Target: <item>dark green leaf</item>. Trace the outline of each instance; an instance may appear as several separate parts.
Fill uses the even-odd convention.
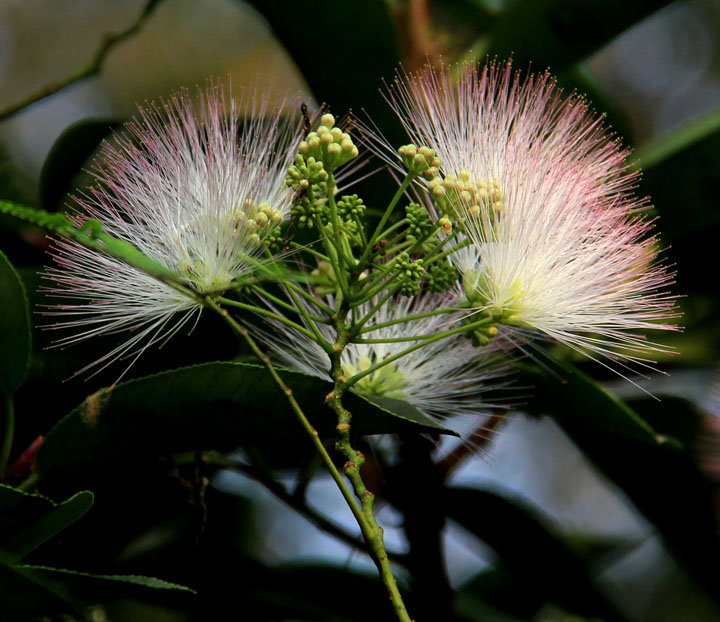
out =
[[[83,120],[66,128],[53,145],[43,165],[40,177],[40,205],[45,209],[51,211],[57,210],[65,194],[72,189],[74,185],[73,180],[89,157],[95,152],[102,140],[106,138],[112,130],[119,126],[119,122],[105,119]]]
[[[448,488],[444,498],[448,516],[492,547],[519,585],[517,591],[524,594],[522,607],[531,603],[534,609],[549,601],[557,603],[581,615],[606,617],[617,620],[618,615],[614,607],[596,588],[586,564],[563,540],[547,520],[525,502],[483,490],[467,488]],[[532,615],[534,611],[514,609],[511,613],[521,616]],[[490,603],[497,607],[502,603]]]
[[[0,251],[0,389],[10,397],[22,384],[25,378],[29,362],[31,347],[30,321],[27,298],[21,281],[17,273],[5,255]]]
[[[665,160],[691,147],[695,144],[720,132],[720,110],[714,110],[708,114],[682,125],[662,135],[635,151],[633,157],[636,166],[646,171],[655,166],[661,165]]]
[[[542,70],[548,66],[555,73],[585,58],[625,30],[664,6],[672,0],[637,0],[630,2],[619,0],[538,0],[510,0],[502,14],[489,34],[489,53],[503,59],[513,56],[517,67],[524,68],[531,63],[534,68]]]
[[[276,451],[290,451],[298,445],[309,448],[309,442],[283,394],[263,367],[239,363],[226,362],[197,365],[126,382],[93,394],[52,429],[38,452],[37,469],[42,478],[59,477],[68,472],[129,459],[142,459],[195,449],[230,449],[241,446],[271,447]],[[379,407],[349,392],[344,403],[353,414],[353,428],[356,434],[377,434],[415,427],[419,430],[441,432],[445,431],[438,423],[415,410],[395,413],[386,407]],[[281,375],[322,436],[333,436],[336,423],[333,412],[324,405],[324,396],[333,388],[329,382],[297,372],[281,371]]]
[[[150,577],[130,575],[96,575],[69,570],[27,565],[13,566],[0,559],[0,609],[3,615],[2,620],[27,620],[34,619],[38,616],[46,616],[64,613],[75,613],[82,614],[85,605],[97,604],[125,598],[147,598],[154,592],[160,591],[194,593],[189,588]]]
[[[54,585],[26,570],[14,567],[4,560],[4,555],[0,555],[0,610],[4,620],[13,620],[21,621],[34,619],[38,616],[80,611],[80,606],[72,600],[71,596]]]
[[[86,513],[93,504],[93,494],[87,490],[79,492],[60,504],[56,504],[46,498],[17,490],[8,486],[0,485],[0,549],[4,550],[9,561],[16,562],[74,522]]]
[[[43,582],[62,586],[63,591],[72,594],[74,598],[88,604],[96,604],[122,598],[131,598],[142,594],[148,590],[162,590],[195,593],[191,588],[162,580],[154,577],[131,575],[111,575],[93,574],[71,570],[61,569],[32,565],[20,565],[15,567],[27,576],[34,577]]]
[[[534,386],[534,397],[529,403],[526,410],[550,415],[562,424],[568,420],[604,436],[629,438],[654,445],[663,442],[665,438],[656,434],[652,427],[626,404],[607,391],[597,382],[570,364],[565,364],[558,377],[536,367],[525,367],[524,378]]]

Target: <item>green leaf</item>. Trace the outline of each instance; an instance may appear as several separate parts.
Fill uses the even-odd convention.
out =
[[[104,119],[82,120],[66,128],[54,143],[46,158],[41,172],[39,184],[40,204],[46,210],[54,211],[58,209],[64,196],[76,185],[73,181],[87,160],[97,149],[102,141],[115,129],[120,125],[117,121]]]
[[[531,606],[531,610],[514,608],[511,613],[521,616],[531,615],[536,608],[549,601],[557,603],[581,615],[594,616],[606,616],[610,619],[618,619],[618,614],[613,605],[597,589],[586,564],[564,541],[560,535],[539,512],[522,500],[483,490],[457,487],[445,489],[444,501],[448,516],[493,548],[517,583],[515,593],[521,592],[526,596],[521,607]],[[494,607],[510,604],[491,602]]]
[[[23,285],[17,273],[5,255],[0,251],[0,388],[9,398],[21,386],[25,378],[29,363],[31,348],[31,337],[29,312],[27,298]]]
[[[720,110],[713,111],[701,117],[684,124],[662,135],[650,142],[635,150],[632,158],[635,166],[646,171],[653,167],[661,164],[667,159],[681,152],[695,144],[720,132]]]
[[[671,0],[636,0],[632,2],[621,0],[540,0],[508,0],[507,6],[489,34],[488,53],[503,59],[513,56],[516,66],[523,69],[532,63],[533,68],[541,70],[548,67],[555,73],[585,58],[625,30],[664,6],[670,4]]]
[[[7,555],[7,559],[14,563],[32,551],[83,516],[93,504],[93,494],[87,490],[79,492],[60,504],[56,504],[44,497],[23,492],[4,485],[0,485],[0,547]]]
[[[64,613],[74,613],[82,615],[84,606],[128,598],[146,599],[155,592],[174,592],[195,593],[190,588],[151,577],[128,575],[97,575],[69,570],[29,565],[11,566],[0,553],[0,610],[3,614],[3,620],[28,620],[40,616],[47,616]]]
[[[159,579],[154,577],[134,575],[113,575],[93,574],[71,570],[45,567],[36,565],[19,565],[15,567],[27,576],[32,576],[46,583],[60,585],[75,598],[87,604],[96,604],[122,598],[131,598],[148,590],[160,590],[186,592],[192,594],[196,593],[191,588]]]
[[[523,410],[550,415],[563,425],[567,422],[587,429],[610,438],[617,437],[628,438],[655,445],[668,439],[657,434],[649,424],[626,404],[612,394],[591,378],[569,363],[565,363],[557,375],[552,375],[542,369],[532,366],[526,366],[521,377],[535,386],[534,397]]]
[[[230,449],[242,446],[266,447],[276,452],[290,451],[310,444],[286,399],[264,367],[240,363],[223,362],[196,365],[126,382],[93,394],[57,424],[48,434],[37,455],[37,471],[42,478],[63,477],[66,473],[131,459],[143,459],[196,449]],[[353,414],[353,431],[358,434],[377,434],[415,427],[422,431],[447,432],[440,424],[416,411],[393,412],[385,403],[382,408],[349,392],[344,404]],[[324,396],[333,388],[331,383],[302,373],[280,370],[281,375],[322,436],[334,436],[336,423],[334,413],[324,405]]]
[[[0,610],[6,620],[29,620],[37,616],[71,612],[80,613],[80,607],[69,595],[43,579],[26,570],[14,567],[4,560],[4,555],[0,554]]]

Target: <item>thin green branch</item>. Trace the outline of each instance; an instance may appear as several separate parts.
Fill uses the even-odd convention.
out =
[[[287,293],[293,297],[293,302],[295,302],[295,306],[291,305],[260,287],[256,286],[252,288],[263,297],[266,298],[275,304],[284,309],[297,314],[302,315],[316,322],[328,324],[333,322],[329,319],[307,313],[305,313],[302,307],[292,295],[290,292]]]
[[[246,329],[232,318],[226,309],[220,306],[210,298],[206,297],[201,299],[204,305],[211,309],[222,317],[235,333],[242,337],[269,372],[277,385],[286,396],[294,413],[311,440],[315,448],[339,489],[364,533],[369,528],[366,518],[320,439],[319,435],[306,416],[290,389],[284,382],[266,354],[262,351]]]
[[[231,306],[245,310],[274,319],[298,331],[312,339],[314,339],[314,335],[311,331],[281,315],[263,308],[222,297],[218,297],[217,300],[223,304]]]
[[[358,334],[363,334],[394,325],[404,323],[437,315],[448,313],[455,313],[468,310],[464,308],[447,308],[445,309],[437,309],[432,311],[409,315],[399,318],[376,324],[360,330]]]
[[[334,309],[315,296],[295,284],[291,282],[287,282],[283,285],[290,290],[301,296],[330,316],[331,316],[335,313]]]
[[[490,317],[440,334],[429,338],[414,346],[408,348],[396,354],[386,358],[365,370],[353,376],[347,380],[346,385],[349,388],[363,378],[373,373],[379,369],[387,365],[392,363],[402,357],[430,344],[449,337],[476,329],[496,322],[495,318]]]
[[[372,248],[382,232],[389,218],[395,207],[406,191],[414,177],[410,175],[407,175],[391,200],[367,245],[359,261],[359,267],[361,271],[364,269]]]
[[[108,54],[117,44],[134,35],[140,30],[146,20],[155,9],[161,0],[149,0],[133,23],[126,29],[117,33],[106,34],[102,39],[99,47],[91,59],[85,64],[59,80],[46,85],[15,103],[0,110],[0,123],[27,107],[50,96],[75,83],[98,74],[101,70]]]

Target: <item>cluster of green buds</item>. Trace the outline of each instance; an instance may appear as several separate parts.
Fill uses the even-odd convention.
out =
[[[439,293],[453,289],[458,284],[459,278],[459,274],[456,268],[451,264],[449,260],[445,257],[431,264],[427,270],[426,279],[428,290],[433,293]]]
[[[438,174],[441,161],[436,155],[434,150],[424,146],[418,147],[413,144],[410,144],[399,147],[398,152],[409,175],[416,176],[421,176],[429,181],[436,177]]]
[[[296,155],[294,164],[289,167],[287,175],[285,179],[287,185],[298,193],[308,189],[309,185],[315,185],[324,184],[328,178],[328,174],[322,161],[318,161],[312,156],[306,158],[302,154]]]
[[[401,285],[399,291],[401,295],[410,297],[419,294],[420,290],[420,284],[425,274],[424,263],[422,259],[411,260],[408,252],[403,252],[396,258],[395,266]]]
[[[363,201],[356,193],[352,195],[345,195],[337,203],[337,208],[338,214],[343,220],[358,219],[362,218],[365,211],[366,207]]]
[[[481,213],[488,214],[491,219],[496,219],[503,209],[503,196],[499,182],[495,179],[485,182],[472,179],[470,173],[462,171],[457,175],[448,175],[443,178],[437,177],[428,184],[428,189],[435,205],[447,216],[452,219],[456,219],[460,213],[469,215],[474,218],[479,217]],[[462,209],[458,209],[461,205]]]
[[[350,136],[339,128],[335,127],[335,119],[332,114],[326,113],[321,118],[321,124],[316,131],[310,132],[304,141],[300,142],[299,149],[300,153],[307,158],[322,162],[326,171],[330,172],[358,156],[358,151]]]
[[[426,209],[423,205],[416,203],[410,203],[405,209],[406,217],[408,221],[408,235],[415,239],[422,239],[428,237],[434,228],[434,224]]]

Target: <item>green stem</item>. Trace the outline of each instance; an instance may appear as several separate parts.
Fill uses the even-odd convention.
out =
[[[366,264],[373,247],[383,230],[392,212],[399,201],[402,197],[415,176],[407,175],[401,184],[382,216],[361,257],[359,263],[360,272],[365,269]]]
[[[293,299],[295,306],[291,305],[260,287],[256,286],[252,288],[263,297],[269,300],[280,307],[291,312],[301,315],[313,321],[328,324],[333,323],[330,319],[317,316],[304,312],[303,308],[291,292],[287,292]]]
[[[318,230],[321,234],[321,238],[334,273],[335,273],[338,285],[343,295],[343,298],[347,298],[349,295],[348,285],[345,279],[345,273],[344,268],[341,272],[340,263],[337,254],[337,247],[328,238],[324,231],[320,216],[315,216],[315,223]]]
[[[337,206],[334,197],[335,182],[333,176],[331,175],[327,185],[327,196],[334,230],[335,228],[335,235],[333,238],[333,242],[338,251],[343,264],[351,268],[355,265],[354,257],[346,234],[340,221],[337,210]]]
[[[401,227],[408,224],[410,221],[406,218],[404,218],[390,226],[389,228],[382,232],[379,238],[384,238],[386,239],[388,235],[396,230]],[[405,234],[400,234],[403,235]]]
[[[328,354],[332,354],[332,344],[329,343],[320,332],[313,320],[313,316],[310,315],[291,289],[287,289],[287,293],[291,297],[297,308],[299,313],[303,316],[307,324],[312,330],[315,340]],[[327,320],[321,319],[322,322],[328,322]]]
[[[396,291],[390,290],[375,304],[365,316],[358,321],[354,322],[352,328],[352,334],[357,335],[360,330],[365,323],[369,321],[379,308],[387,302],[395,293]]]
[[[388,289],[388,294],[393,295],[399,290],[402,285],[402,281],[395,275],[392,275],[381,283],[364,294],[361,298],[355,299],[352,301],[351,306],[356,307],[361,305],[371,300],[382,291]],[[393,282],[396,283],[394,287],[392,286]]]
[[[315,250],[308,246],[300,244],[296,242],[290,242],[289,246],[292,248],[310,253],[311,254],[322,261],[329,262],[329,258],[325,255]]]
[[[223,304],[249,311],[274,319],[304,334],[314,340],[314,335],[311,331],[281,315],[265,309],[223,297],[218,297],[217,300]]]
[[[496,323],[495,318],[490,317],[471,324],[459,327],[438,335],[436,335],[424,340],[418,344],[386,358],[365,370],[347,379],[346,386],[350,387],[363,378],[373,373],[379,369],[387,365],[392,363],[402,357],[430,344],[457,334],[467,332],[486,325]]]
[[[14,407],[12,397],[4,397],[4,427],[2,444],[0,447],[0,481],[4,479],[5,473],[12,448],[14,435]]]
[[[335,310],[331,307],[299,286],[289,281],[283,285],[290,290],[301,296],[330,316],[335,315]]]
[[[317,430],[311,424],[293,394],[291,389],[286,385],[271,362],[268,356],[262,351],[246,329],[232,318],[226,309],[220,306],[208,297],[202,299],[203,304],[221,316],[236,334],[242,337],[269,372],[277,385],[286,396],[293,411],[311,440],[315,448],[339,489],[361,528],[367,528],[365,517],[319,437]]]
[[[380,323],[374,324],[366,328],[361,329],[357,334],[363,334],[394,325],[443,314],[450,313],[455,313],[468,310],[464,308],[448,308],[446,309],[437,309],[433,311],[426,312],[404,316],[404,317]],[[360,323],[365,323],[364,318]]]
[[[353,487],[356,496],[360,501],[366,527],[363,534],[373,553],[373,557],[383,582],[387,590],[399,622],[412,622],[396,583],[384,544],[383,530],[377,522],[374,513],[374,495],[365,485],[360,470],[365,460],[363,454],[353,448],[350,437],[352,414],[342,405],[342,396],[347,388],[341,362],[342,353],[347,344],[348,331],[345,322],[350,307],[344,303],[339,310],[336,320],[336,326],[338,341],[335,345],[335,350],[331,358],[332,363],[331,372],[335,382],[334,390],[327,396],[326,401],[336,414],[338,419],[337,431],[340,437],[336,447],[347,459],[343,469]]]

